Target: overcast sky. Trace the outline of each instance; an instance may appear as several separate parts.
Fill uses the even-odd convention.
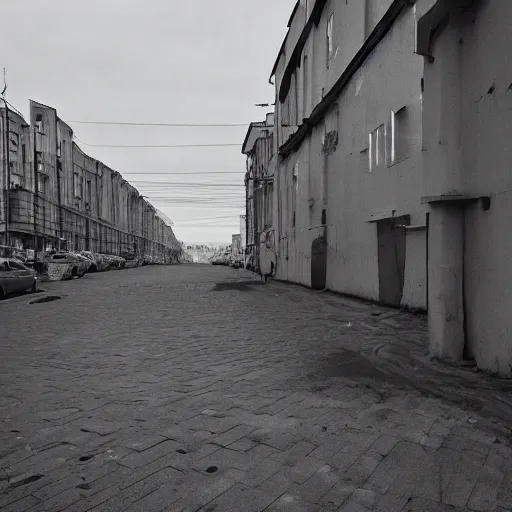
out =
[[[147,0],[143,2],[132,0],[0,0],[0,68],[7,67],[8,88],[6,96],[28,119],[28,100],[32,99],[56,108],[59,116],[71,125],[77,137],[89,144],[125,144],[138,145],[173,144],[241,144],[233,147],[163,148],[108,148],[81,146],[84,151],[118,171],[173,220],[177,237],[187,242],[230,242],[232,233],[239,232],[239,215],[245,213],[243,181],[245,158],[240,152],[247,127],[138,127],[89,125],[72,123],[79,120],[180,123],[247,123],[263,119],[269,109],[254,107],[255,103],[274,103],[274,92],[268,78],[286,31],[286,25],[296,0]],[[204,175],[181,174],[172,176],[173,172],[188,173],[209,172]]]

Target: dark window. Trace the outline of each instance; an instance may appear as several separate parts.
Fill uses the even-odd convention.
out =
[[[9,264],[12,270],[27,270],[27,267],[26,267],[20,263],[14,261],[10,261]]]

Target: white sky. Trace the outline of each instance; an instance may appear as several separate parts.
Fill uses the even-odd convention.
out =
[[[8,88],[6,96],[28,119],[28,100],[33,99],[56,108],[59,116],[70,124],[80,139],[91,144],[240,144],[234,147],[180,148],[106,148],[81,146],[84,151],[118,171],[157,207],[174,221],[176,237],[187,242],[230,242],[232,233],[239,232],[239,215],[245,213],[243,181],[245,158],[240,151],[247,127],[130,127],[75,124],[76,120],[181,123],[247,123],[263,119],[269,109],[254,107],[254,103],[274,103],[274,89],[267,81],[286,30],[286,25],[296,0],[145,0],[0,0],[0,68],[7,68]],[[188,173],[209,172],[204,175],[183,174],[171,176],[173,172]],[[220,171],[240,174],[212,174]]]

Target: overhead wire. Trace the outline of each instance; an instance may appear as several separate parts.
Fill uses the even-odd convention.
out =
[[[75,120],[71,120],[67,123],[85,124],[102,125],[140,126],[161,127],[248,127],[250,123],[174,123],[152,122],[134,122],[112,121],[97,121]]]

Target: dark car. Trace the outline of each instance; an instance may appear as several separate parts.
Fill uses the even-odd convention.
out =
[[[10,294],[23,292],[29,290],[35,292],[37,289],[38,280],[36,271],[28,268],[20,261],[13,258],[0,258],[0,299],[5,297]]]

